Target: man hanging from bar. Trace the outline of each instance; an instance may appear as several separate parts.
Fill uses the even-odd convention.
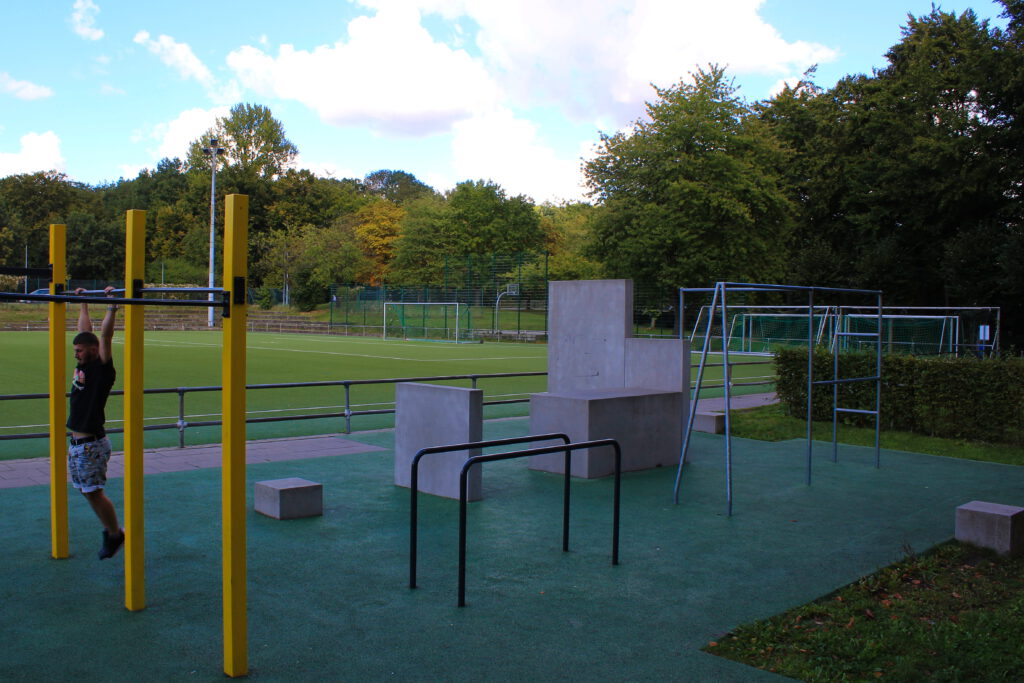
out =
[[[68,467],[73,486],[82,493],[103,525],[103,542],[98,554],[100,560],[114,557],[124,542],[124,531],[119,525],[116,509],[105,493],[107,465],[111,452],[111,445],[105,431],[105,406],[116,377],[112,354],[112,342],[117,306],[109,304],[101,324],[99,338],[94,334],[87,303],[80,304],[77,336],[72,340],[77,363],[71,388],[69,417],[66,425],[71,434],[68,456]],[[108,297],[113,295],[114,287],[107,287],[105,291]],[[75,293],[80,294],[86,290],[78,289]]]

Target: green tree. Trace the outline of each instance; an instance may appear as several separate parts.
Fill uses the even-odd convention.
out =
[[[789,242],[793,208],[780,171],[786,155],[774,137],[738,95],[720,66],[694,72],[692,84],[685,81],[666,89],[655,88],[659,100],[647,104],[647,119],[637,121],[630,131],[602,136],[597,156],[583,167],[592,197],[604,206],[595,223],[592,254],[603,263],[609,275],[634,278],[642,285],[664,288],[702,284],[724,279],[772,282],[782,277]]]
[[[402,171],[394,170],[380,170],[367,175],[364,179],[363,184],[366,191],[370,194],[390,201],[401,206],[421,197],[437,194],[432,188],[421,182],[412,174]]]
[[[442,197],[428,196],[413,201],[405,208],[406,212],[401,222],[400,236],[395,243],[395,256],[391,265],[389,281],[401,284],[415,284],[444,285],[443,271],[446,255],[465,253],[459,250],[459,241],[455,232],[449,205]]]
[[[50,171],[15,175],[0,179],[0,216],[4,216],[6,225],[12,232],[15,248],[20,252],[28,245],[30,266],[49,263],[48,226],[54,223],[67,224],[72,211],[99,212],[99,205],[96,192],[86,185],[72,181],[63,173]]]
[[[219,157],[226,166],[234,167],[242,177],[270,179],[280,176],[291,164],[298,153],[297,147],[286,137],[283,125],[272,114],[269,108],[258,104],[239,103],[232,107],[228,116],[218,118],[214,126],[201,137],[190,144],[187,155],[187,160],[189,168],[210,171],[210,154],[204,153],[203,148],[209,148],[211,138],[216,138],[219,145],[226,150],[223,157]]]
[[[380,199],[366,204],[353,216],[353,228],[355,239],[371,265],[370,271],[361,275],[360,280],[376,284],[383,282],[396,253],[396,244],[401,233],[401,224],[406,212],[399,206],[387,200]]]
[[[479,180],[459,183],[446,197],[450,212],[451,229],[457,243],[455,254],[512,253],[536,250],[543,248],[545,236],[541,228],[539,219],[530,200],[522,195],[509,198],[498,184],[488,181]]]
[[[15,251],[15,244],[14,233],[6,226],[0,225],[0,263],[10,263]]]
[[[298,170],[288,169],[272,183],[272,202],[266,210],[270,229],[292,229],[303,225],[328,226],[341,216],[353,213],[369,201],[359,193],[357,181],[319,178],[307,169]]]
[[[594,224],[602,208],[583,202],[573,202],[560,205],[544,204],[537,207],[541,228],[546,237],[545,248],[549,254],[546,266],[546,276],[552,280],[596,279],[602,277],[604,269],[600,263],[588,257],[587,253]],[[538,271],[545,263],[538,261],[523,270],[540,278],[545,274]]]

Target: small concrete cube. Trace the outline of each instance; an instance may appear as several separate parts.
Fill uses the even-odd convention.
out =
[[[287,478],[283,479],[262,481],[255,484],[255,511],[279,520],[318,516],[323,515],[323,497],[322,484],[299,478]]]
[[[1003,555],[1017,555],[1024,551],[1024,508],[980,501],[973,501],[960,506],[956,510],[955,537],[958,541],[993,550]]]

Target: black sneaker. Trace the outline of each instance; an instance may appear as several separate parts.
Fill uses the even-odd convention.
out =
[[[113,557],[118,551],[123,544],[125,537],[122,529],[117,537],[110,536],[107,530],[103,530],[103,541],[102,546],[98,553],[98,558],[102,560]]]

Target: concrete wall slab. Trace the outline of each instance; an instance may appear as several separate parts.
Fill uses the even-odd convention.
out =
[[[483,390],[418,383],[398,383],[396,387],[396,405],[394,479],[396,485],[406,487],[411,485],[411,464],[414,456],[422,448],[482,440]],[[459,499],[459,475],[463,464],[468,457],[479,454],[478,450],[428,455],[421,460],[419,467],[419,491],[454,499]],[[468,500],[482,499],[482,473],[479,464],[470,470],[467,482]]]

